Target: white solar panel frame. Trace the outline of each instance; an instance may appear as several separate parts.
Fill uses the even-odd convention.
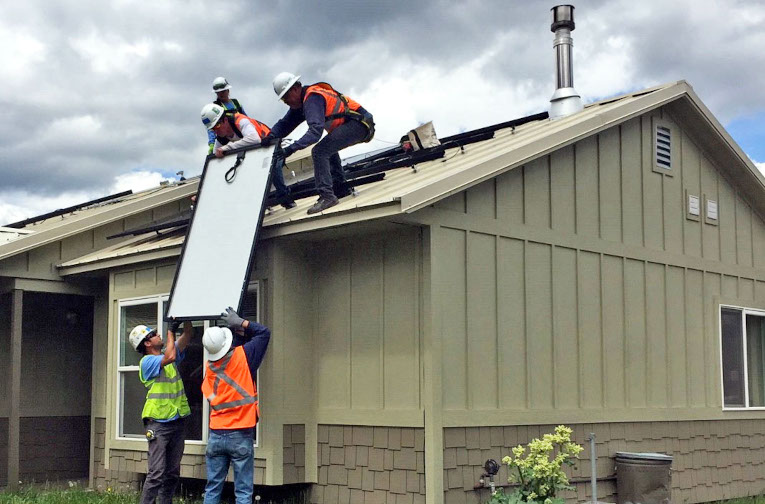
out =
[[[246,155],[237,169],[235,177],[230,183],[225,180],[226,172],[235,164],[236,158],[234,154],[221,158],[208,156],[202,176],[191,220],[175,275],[165,317],[180,320],[213,320],[219,318],[222,311],[229,306],[239,310],[247,284],[250,270],[254,261],[256,244],[270,183],[271,168],[274,161],[274,147],[266,147],[240,152]]]

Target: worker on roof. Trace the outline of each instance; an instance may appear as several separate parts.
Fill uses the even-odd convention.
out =
[[[214,103],[223,107],[227,113],[233,114],[236,113],[246,114],[246,113],[238,100],[229,96],[231,87],[226,78],[221,76],[213,80],[212,89],[217,97]],[[212,154],[214,149],[215,141],[215,134],[210,130],[208,130],[208,154]]]
[[[320,212],[337,204],[338,198],[349,194],[338,151],[357,143],[370,141],[374,134],[374,124],[372,115],[352,99],[339,93],[329,84],[322,82],[305,86],[300,82],[300,75],[283,72],[276,76],[273,82],[274,91],[281,100],[291,108],[286,115],[273,126],[271,133],[265,137],[264,144],[268,144],[291,133],[301,123],[306,120],[309,130],[298,140],[284,148],[284,156],[287,157],[297,151],[316,143],[312,150],[315,184],[320,199],[308,210],[308,214]],[[321,140],[322,133],[325,128],[328,134]]]
[[[204,106],[201,112],[202,122],[213,135],[215,139],[213,152],[216,157],[221,158],[228,152],[234,149],[251,146],[261,145],[261,139],[268,135],[270,131],[269,127],[263,123],[240,113],[229,114],[223,107],[215,103],[211,103]],[[272,180],[277,196],[285,210],[296,206],[294,200],[290,195],[290,189],[285,183],[283,174],[284,158],[280,156],[273,166]]]
[[[233,466],[236,504],[251,504],[253,496],[254,432],[260,414],[256,384],[257,370],[263,360],[270,338],[270,330],[259,323],[243,319],[230,306],[220,317],[229,327],[210,327],[204,331],[203,343],[208,355],[205,377],[202,386],[202,392],[210,403],[209,433],[206,454],[207,485],[205,489],[204,504],[218,504],[229,467]]]
[[[180,477],[180,464],[184,449],[185,435],[185,419],[191,412],[177,364],[183,360],[185,355],[184,351],[191,337],[192,327],[190,322],[185,323],[182,335],[175,342],[175,334],[179,327],[179,322],[173,322],[167,332],[167,341],[163,348],[162,338],[156,330],[145,325],[138,325],[131,332],[128,339],[135,350],[143,355],[139,364],[139,378],[148,390],[142,412],[148,443],[148,469],[141,496],[141,504],[153,504],[158,496],[161,504],[171,503]]]

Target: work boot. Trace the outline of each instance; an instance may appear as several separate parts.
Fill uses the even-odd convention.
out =
[[[308,209],[307,214],[313,214],[321,212],[337,204],[339,199],[333,195],[327,196],[321,196],[313,206]]]
[[[282,204],[283,208],[288,210],[296,207],[296,204],[294,200],[289,200],[283,203]]]

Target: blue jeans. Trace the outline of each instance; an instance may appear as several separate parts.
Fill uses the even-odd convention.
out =
[[[279,157],[272,170],[271,182],[275,189],[275,194],[276,198],[281,198],[289,195],[291,191],[284,181],[283,168],[285,164],[284,157]]]
[[[254,451],[252,430],[234,430],[221,434],[210,431],[207,444],[206,455],[207,485],[205,489],[204,504],[219,504],[226,476],[230,465],[233,465],[236,504],[252,504],[253,494]]]

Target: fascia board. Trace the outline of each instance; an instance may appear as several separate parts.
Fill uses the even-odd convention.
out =
[[[22,253],[47,244],[97,227],[141,212],[163,204],[188,197],[197,191],[198,182],[194,181],[166,191],[162,191],[154,195],[139,199],[124,205],[113,206],[104,211],[78,219],[73,218],[59,226],[48,230],[32,234],[4,245],[0,249],[0,260]]]
[[[556,150],[671,102],[688,93],[691,89],[685,81],[680,81],[672,85],[639,97],[634,100],[593,115],[585,120],[575,123],[568,127],[532,138],[528,142],[492,159],[406,194],[401,197],[402,212],[410,213],[432,204],[439,200],[457,193]]]
[[[754,178],[758,184],[761,191],[765,191],[765,178],[749,157],[743,151],[722,125],[696,94],[690,86],[688,86],[688,96],[691,102],[708,123],[709,126],[717,133],[721,140],[743,164]]]
[[[394,216],[402,213],[399,199],[379,205],[357,208],[348,212],[334,213],[318,218],[301,219],[297,221],[264,227],[261,231],[260,239],[266,239],[324,229],[341,226],[361,221],[371,220],[386,217]]]
[[[181,246],[180,245],[169,248],[151,251],[149,252],[137,252],[133,254],[117,257],[99,260],[87,263],[70,266],[61,266],[58,270],[59,275],[63,277],[89,272],[114,268],[122,266],[143,263],[161,259],[180,256]]]

